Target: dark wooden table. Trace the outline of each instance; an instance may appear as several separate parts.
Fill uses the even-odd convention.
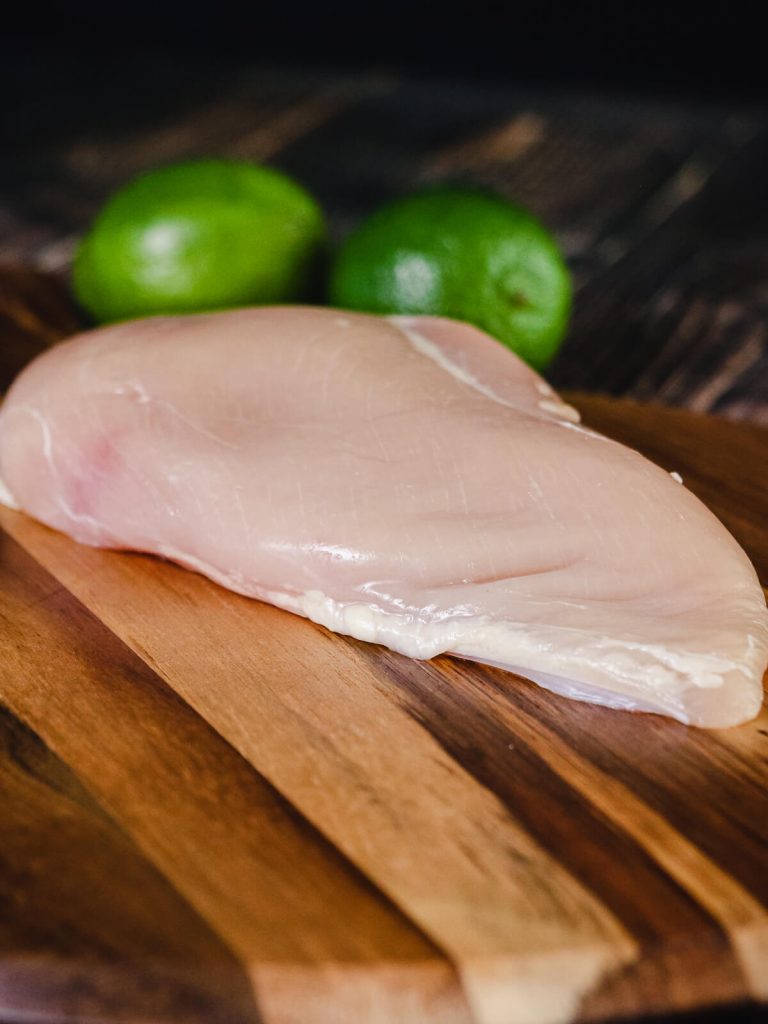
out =
[[[355,75],[250,67],[203,57],[128,56],[76,61],[67,56],[21,54],[4,59],[0,73],[7,110],[0,178],[0,261],[65,274],[76,238],[112,189],[143,168],[187,157],[214,154],[269,161],[300,178],[327,207],[336,239],[381,202],[407,189],[445,178],[487,184],[533,208],[556,232],[573,267],[578,289],[570,338],[551,374],[557,386],[631,396],[768,423],[768,352],[765,345],[768,296],[768,110],[660,99],[581,95],[466,82],[403,79],[384,70]]]

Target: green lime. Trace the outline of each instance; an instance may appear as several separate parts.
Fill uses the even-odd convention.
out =
[[[491,334],[539,370],[547,365],[556,353],[567,328],[572,292],[569,273],[554,238],[529,212],[493,194],[469,188],[443,187],[420,192],[386,205],[361,225],[340,250],[331,276],[331,303],[341,307],[372,312],[440,315],[470,322]]]
[[[111,321],[152,314],[193,312],[253,304],[288,302],[306,297],[326,235],[321,208],[298,184],[275,170],[241,161],[208,159],[167,166],[139,176],[112,196],[81,243],[74,265],[74,287],[78,300],[99,321]]]

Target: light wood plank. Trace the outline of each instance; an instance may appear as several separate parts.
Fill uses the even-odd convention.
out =
[[[263,1021],[290,1024],[354,1022],[468,1024],[468,1012],[453,971],[432,945],[345,863],[327,843],[295,815],[247,763],[8,537],[1,537],[0,576],[0,696],[66,760],[173,885],[238,955],[253,981]],[[201,970],[216,967],[201,957]]]

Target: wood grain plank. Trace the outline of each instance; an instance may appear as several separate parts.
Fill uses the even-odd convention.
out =
[[[552,769],[566,772],[569,783],[603,811],[621,832],[632,837],[672,879],[718,922],[736,952],[746,984],[745,993],[764,1001],[768,999],[768,904],[764,875],[768,820],[764,813],[766,781],[765,740],[760,745],[753,741],[768,725],[766,711],[754,724],[712,737],[650,721],[644,728],[624,719],[616,723],[602,712],[589,713],[578,707],[573,713],[551,707],[529,684],[510,689],[508,681],[492,671],[463,667],[460,674],[471,683],[474,706],[482,703],[477,689],[494,692],[490,702],[498,719],[508,722],[514,735],[522,734]],[[700,999],[711,988],[713,1002],[735,996],[726,956],[713,945],[712,951],[718,959],[701,963],[692,992],[679,988],[677,998]],[[674,932],[666,934],[665,944],[674,954]],[[742,758],[735,757],[732,744],[745,747]],[[697,937],[706,938],[707,928],[698,928]]]
[[[438,952],[267,785],[252,769],[142,663],[8,537],[3,538],[0,562],[0,615],[6,627],[0,635],[0,694],[70,765],[153,863],[237,954],[254,984],[263,1021],[287,1023],[356,1021],[468,1024],[468,1013],[452,970]],[[217,1012],[225,1017],[236,1008],[220,991]],[[199,951],[203,975],[216,966]],[[116,922],[121,922],[120,905],[114,907]],[[169,918],[168,928],[184,926]],[[13,836],[19,823],[8,823]],[[161,928],[158,941],[168,938]]]
[[[698,852],[701,860],[693,865],[692,855],[685,853],[697,873],[697,879],[677,879],[692,894],[697,883],[702,889],[694,895],[722,923],[730,912],[729,933],[755,931],[755,944],[761,941],[760,929],[765,930],[768,904],[765,875],[768,819],[766,815],[766,712],[758,720],[730,733],[701,734],[650,720],[643,729],[624,716],[618,720],[580,707],[565,711],[540,700],[538,693],[525,686],[511,691],[503,679],[484,677],[497,695],[506,690],[512,715],[528,713],[537,719],[543,732],[553,728],[561,739],[577,749],[604,775],[631,789],[637,798],[672,825]],[[767,971],[764,946],[761,968],[754,972],[754,986],[764,992]],[[719,900],[717,907],[705,900],[705,888],[711,885],[710,900]],[[647,820],[656,834],[660,831],[653,814]]]
[[[425,81],[406,80],[380,84],[378,88],[369,86],[359,101],[308,137],[299,139],[279,154],[278,165],[309,183],[328,210],[333,236],[340,239],[361,218],[369,215],[379,205],[409,189],[425,185],[437,175],[446,176],[452,172],[448,165],[442,170],[439,163],[451,164],[450,154],[470,138],[488,133],[511,121],[509,145],[525,149],[523,137],[535,131],[536,104],[521,107],[520,98],[508,92],[489,89],[445,87]],[[516,128],[514,119],[520,114],[521,127]]]
[[[26,727],[0,707],[0,1018],[56,1021],[108,1020],[129,1023],[140,1021],[233,1024],[255,1024],[258,1017],[246,977],[233,955],[91,798],[65,766]]]
[[[704,185],[708,173],[735,144],[728,140],[728,126],[713,120],[705,138],[696,124],[681,125],[669,116],[636,111],[630,126],[617,108],[613,116],[591,117],[534,105],[503,123],[436,154],[420,172],[421,180],[457,179],[491,188],[534,211],[557,233],[580,284],[613,263],[655,225]]]
[[[515,810],[536,837],[595,892],[642,942],[642,968],[635,971],[634,1004],[623,1006],[627,1012],[642,1013],[664,992],[665,1008],[686,1009],[737,1000],[746,993],[767,1001],[768,953],[768,908],[728,871],[706,855],[678,825],[679,817],[653,809],[634,792],[629,772],[622,781],[587,759],[568,734],[549,727],[553,702],[524,680],[511,680],[506,672],[440,658],[428,670],[392,653],[369,652],[401,690],[405,706],[436,735],[458,761],[473,764],[473,773]],[[594,735],[611,729],[611,715],[597,713],[588,716]],[[637,739],[643,731],[652,747],[654,724],[642,719],[629,724]],[[588,1001],[587,1020],[601,1003],[599,991]],[[676,976],[677,983],[668,990],[660,980],[663,976]],[[741,971],[728,951],[728,942],[734,945]],[[656,979],[648,979],[649,963],[655,963]],[[701,761],[714,757],[712,749],[704,750]],[[675,969],[675,962],[687,961],[686,970]],[[532,704],[539,707],[536,716],[527,709]],[[625,985],[632,967],[624,970]]]
[[[715,734],[689,730],[652,721],[648,727],[630,716],[616,716],[593,709],[556,707],[529,684],[511,690],[504,675],[477,666],[453,670],[480,689],[489,684],[494,692],[494,717],[507,721],[516,734],[529,713],[536,717],[528,739],[549,764],[556,753],[569,758],[568,781],[579,779],[576,765],[582,751],[591,759],[582,793],[600,806],[629,834],[718,921],[735,946],[751,994],[765,1001],[768,975],[768,889],[764,878],[768,837],[768,711],[744,727]],[[687,483],[721,518],[749,552],[764,583],[768,580],[768,538],[763,527],[768,517],[768,487],[763,476],[753,470],[768,458],[768,434],[762,429],[664,409],[573,394],[568,398],[583,410],[589,424],[641,450],[667,468],[681,470]],[[708,971],[697,975],[697,993],[713,982],[713,1000],[725,997],[727,989],[710,964]],[[475,690],[471,706],[483,702]],[[552,722],[557,723],[557,737],[551,735]]]
[[[287,91],[260,90],[244,85],[190,111],[167,125],[124,133],[119,140],[111,139],[107,145],[102,138],[81,141],[67,150],[64,158],[69,171],[80,180],[99,186],[99,190],[109,189],[148,168],[173,161],[216,155],[261,160],[268,159],[281,148],[331,117],[345,104],[342,89],[330,87],[312,91],[295,87]]]
[[[288,798],[457,962],[476,1014],[483,1021],[556,1022],[574,1017],[582,998],[605,974],[633,957],[636,945],[614,917],[527,834],[497,799],[476,781],[400,708],[391,688],[354,650],[312,624],[222,590],[202,578],[147,558],[85,549],[11,511],[2,512],[2,526],[134,650]],[[203,619],[194,610],[205,606]]]
[[[765,421],[764,397],[768,388],[765,322],[766,221],[764,215],[764,167],[768,146],[768,134],[763,127],[734,148],[727,158],[707,168],[689,197],[662,217],[655,228],[634,238],[631,246],[600,272],[592,275],[576,297],[569,341],[550,372],[556,386],[634,395],[726,414],[736,413]]]

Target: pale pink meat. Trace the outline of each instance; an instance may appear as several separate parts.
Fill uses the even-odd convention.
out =
[[[716,518],[680,482],[633,451],[578,426],[574,415],[537,375],[496,342],[471,327],[435,318],[389,319],[310,308],[261,308],[214,314],[131,322],[82,335],[47,352],[21,373],[0,411],[0,493],[25,512],[87,544],[152,552],[198,570],[231,589],[281,605],[338,631],[424,659],[444,651],[503,666],[566,695],[622,708],[660,711],[690,724],[721,727],[750,719],[759,709],[768,650],[768,620],[764,597],[749,559]]]

